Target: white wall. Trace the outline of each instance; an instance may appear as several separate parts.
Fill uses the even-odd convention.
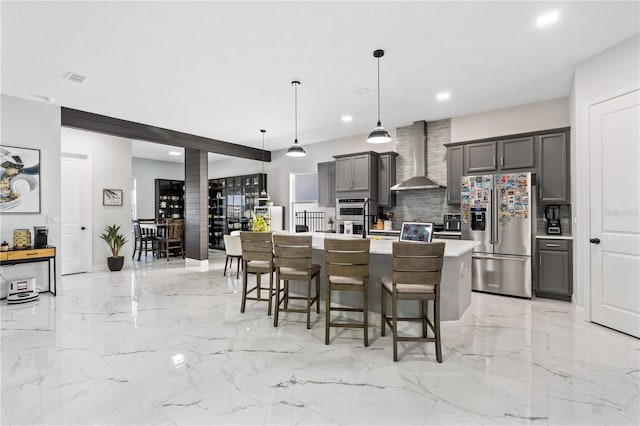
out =
[[[185,180],[185,168],[184,163],[180,163],[136,158],[132,158],[132,175],[136,182],[136,206],[138,218],[156,218],[155,193],[155,179]]]
[[[115,224],[120,225],[122,231],[128,235],[130,240],[124,247],[121,253],[125,258],[125,267],[131,267],[130,260],[133,249],[131,230],[131,178],[132,174],[131,159],[131,142],[127,139],[70,128],[61,128],[61,152],[87,155],[91,170],[92,218],[92,264],[95,270],[106,269],[106,258],[111,255],[105,242],[97,237],[105,226]],[[123,189],[123,206],[102,206],[102,190],[105,188]],[[60,152],[56,161],[60,164]]]
[[[3,213],[0,218],[0,238],[11,245],[13,240],[13,230],[17,228],[29,228],[33,235],[33,227],[44,225],[49,226],[48,243],[58,248],[56,263],[57,281],[60,285],[61,260],[60,255],[61,228],[59,222],[61,215],[60,188],[61,174],[60,151],[60,107],[22,99],[2,94],[0,102],[1,144],[11,146],[39,149],[41,165],[41,213],[35,214]],[[2,275],[8,280],[30,277],[36,277],[38,287],[46,290],[48,277],[45,262],[30,264],[1,267]],[[6,297],[8,286],[4,281],[0,287],[0,297]]]
[[[607,97],[620,95],[627,89],[640,87],[640,35],[636,35],[602,52],[584,60],[576,65],[571,93],[572,97],[571,115],[574,120],[572,124],[572,162],[574,166],[572,180],[574,184],[572,193],[575,204],[574,213],[574,250],[576,261],[574,269],[576,302],[578,306],[585,306],[585,293],[590,287],[590,245],[588,241],[590,236],[589,158],[587,137],[584,130],[588,123],[588,118],[585,111],[588,105]]]
[[[568,98],[564,97],[551,100],[469,115],[451,118],[451,142],[458,142],[541,130],[564,127],[568,127],[570,123]]]

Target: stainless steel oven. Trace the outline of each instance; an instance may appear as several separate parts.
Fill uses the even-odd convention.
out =
[[[367,198],[338,198],[336,208],[336,219],[339,223],[345,221],[349,221],[362,223],[364,214],[364,205]]]

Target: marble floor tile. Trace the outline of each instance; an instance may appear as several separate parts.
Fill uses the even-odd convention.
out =
[[[265,303],[249,301],[245,313],[239,313],[242,283],[233,273],[223,277],[224,253],[211,251],[209,272],[185,268],[183,260],[156,261],[148,257],[119,272],[100,272],[62,277],[57,298],[45,293],[34,305],[10,306],[0,302],[1,425],[36,424],[178,424],[374,425],[525,424],[565,425],[570,424],[640,424],[640,341],[584,320],[583,312],[569,303],[542,299],[528,300],[473,293],[471,305],[460,321],[443,323],[443,364],[436,363],[434,344],[404,343],[399,344],[400,362],[392,362],[392,335],[380,336],[380,315],[370,313],[370,347],[364,347],[361,330],[331,329],[331,345],[324,345],[324,304],[320,314],[312,313],[312,328],[307,331],[305,314],[282,314],[278,328],[274,328]],[[404,333],[417,332],[414,324],[401,326]]]

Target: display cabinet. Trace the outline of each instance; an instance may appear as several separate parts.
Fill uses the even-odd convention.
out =
[[[156,218],[184,218],[184,181],[180,180],[155,179],[155,194]]]

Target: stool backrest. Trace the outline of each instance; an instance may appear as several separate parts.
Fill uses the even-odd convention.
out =
[[[405,242],[393,242],[393,272],[392,279],[393,283],[414,284],[439,285],[441,278],[445,245],[444,242],[418,244]]]
[[[223,235],[223,238],[225,247],[225,251],[228,256],[242,256],[241,240],[239,236]]]
[[[283,235],[277,234],[273,236],[275,260],[275,266],[279,268],[281,267],[305,270],[310,270],[312,263],[312,236]]]
[[[369,264],[370,240],[366,239],[324,239],[324,245],[325,267],[325,274],[329,276],[358,277],[369,277]]]
[[[243,260],[248,261],[256,260],[257,261],[267,261],[271,262],[273,259],[273,253],[272,232],[252,232],[244,231],[240,233],[240,237]]]

